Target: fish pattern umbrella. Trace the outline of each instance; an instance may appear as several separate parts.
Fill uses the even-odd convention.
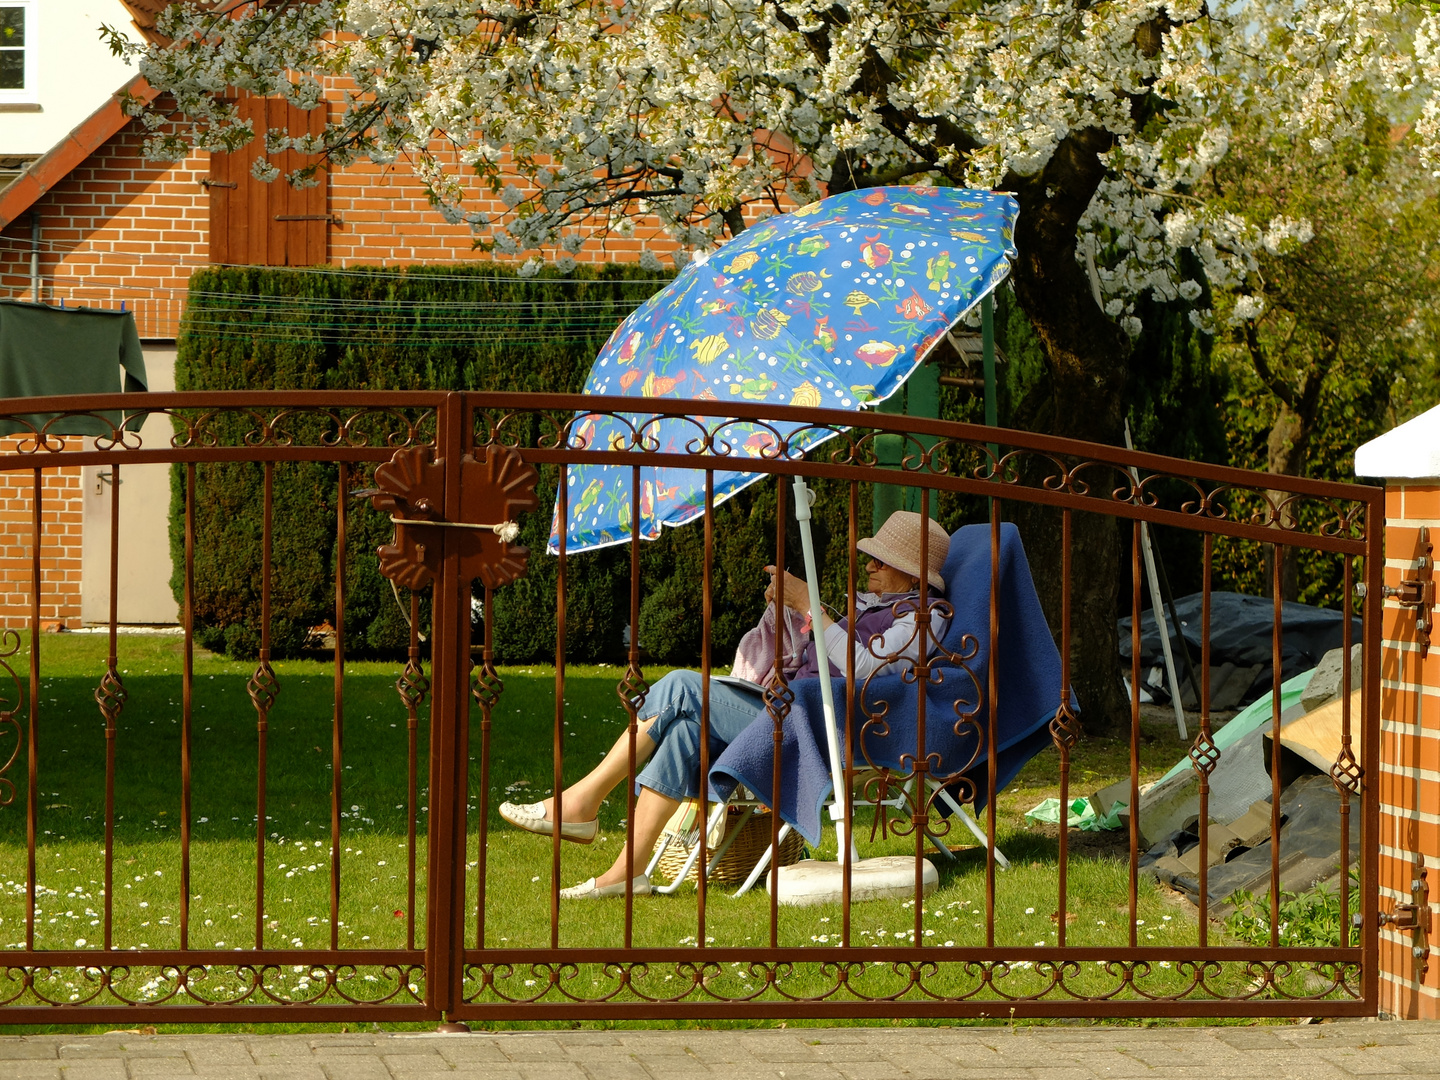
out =
[[[703,261],[695,261],[623,321],[595,359],[584,394],[860,409],[891,397],[952,326],[1007,276],[1014,256],[1013,231],[1018,208],[1012,196],[989,191],[912,186],[853,190],[751,226]],[[572,429],[570,447],[628,447],[638,429],[647,448],[683,454],[701,433],[696,422],[715,432],[736,466],[715,471],[714,490],[717,504],[764,475],[739,468],[745,459],[775,455],[777,432],[795,455],[836,434],[794,422],[657,419],[641,411],[617,417],[581,413]],[[566,550],[573,553],[629,541],[632,529],[632,467],[588,464],[567,469]],[[704,514],[704,472],[694,469],[645,467],[638,502],[640,537],[658,539],[662,525],[678,526]],[[558,501],[548,550],[558,552],[560,526]]]

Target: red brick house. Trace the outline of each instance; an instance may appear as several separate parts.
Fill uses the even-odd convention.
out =
[[[385,167],[365,162],[337,172],[323,172],[319,186],[298,192],[282,182],[263,184],[249,174],[254,149],[214,155],[198,151],[177,164],[145,161],[141,124],[125,116],[113,94],[96,101],[93,112],[0,190],[0,297],[116,308],[123,303],[136,317],[155,391],[173,387],[173,345],[185,306],[189,276],[199,267],[217,264],[289,266],[395,266],[489,259],[474,249],[468,226],[447,224],[430,205],[417,178],[402,161]],[[43,619],[74,627],[108,617],[108,587],[97,567],[109,567],[103,544],[91,535],[96,572],[86,577],[82,523],[108,512],[104,481],[76,469],[50,475],[44,506],[67,531],[45,539]],[[162,622],[174,619],[164,541],[164,514],[169,489],[158,468],[156,477],[128,476],[124,536],[144,558],[121,561],[151,566],[121,597],[121,622]],[[28,473],[0,477],[0,624],[25,624],[31,613],[22,603],[30,574]],[[645,245],[662,254],[674,249],[655,227],[646,239],[610,238],[582,249],[578,259],[595,262],[637,257]],[[321,122],[321,113],[302,114],[280,100],[248,99],[240,103],[262,129],[268,122],[295,130]],[[123,0],[139,30],[153,37],[153,17],[169,0]],[[498,215],[504,208],[476,184],[473,207]],[[127,89],[144,100],[154,100],[154,92],[138,76]],[[138,489],[151,487],[147,510]]]

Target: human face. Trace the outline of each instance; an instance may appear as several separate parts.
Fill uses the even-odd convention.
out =
[[[918,588],[918,580],[903,571],[870,557],[865,567],[867,575],[867,587],[870,592],[880,594],[909,592]]]

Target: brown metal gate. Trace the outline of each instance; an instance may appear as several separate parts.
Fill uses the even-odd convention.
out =
[[[17,740],[0,773],[0,934],[8,946],[0,1015],[13,1023],[342,1020],[474,1022],[535,1019],[1368,1015],[1377,1007],[1377,794],[1358,764],[1378,762],[1382,504],[1379,490],[1262,475],[972,425],[795,408],[784,414],[835,434],[803,460],[778,435],[746,465],[758,472],[819,478],[848,500],[852,542],[865,486],[898,478],[875,464],[874,439],[886,433],[906,440],[902,482],[920,490],[925,511],[971,506],[990,527],[996,566],[1001,523],[1018,503],[1052,508],[1063,550],[1057,637],[1070,655],[1073,533],[1081,516],[1114,519],[1136,536],[1132,570],[1139,624],[1139,523],[1200,534],[1206,577],[1217,545],[1243,540],[1332,558],[1346,598],[1363,591],[1364,661],[1358,711],[1345,704],[1341,753],[1330,771],[1342,805],[1342,853],[1358,838],[1360,919],[1333,948],[1283,945],[1279,914],[1282,845],[1273,844],[1269,946],[1234,945],[1209,924],[1203,868],[1199,917],[1152,932],[1143,916],[1157,901],[1136,872],[1140,833],[1132,819],[1128,867],[1095,867],[1071,857],[1062,828],[1053,864],[1036,857],[1007,875],[983,852],[932,894],[882,908],[847,902],[813,919],[761,892],[733,901],[701,879],[672,898],[630,896],[594,906],[560,901],[579,854],[496,826],[515,746],[544,739],[557,789],[588,765],[566,760],[568,729],[588,720],[632,731],[650,683],[634,632],[623,670],[581,669],[565,661],[566,582],[587,570],[582,556],[558,558],[556,668],[546,724],[496,667],[491,612],[514,576],[516,554],[484,526],[550,505],[529,495],[535,468],[565,491],[564,469],[580,461],[709,469],[727,465],[726,423],[779,419],[765,408],[725,402],[651,402],[657,413],[692,411],[697,438],[685,448],[654,447],[638,417],[631,444],[589,448],[577,434],[577,416],[634,408],[634,402],[574,396],[401,393],[150,394],[145,407],[175,418],[172,445],[147,446],[103,417],[121,398],[27,400],[26,413],[88,414],[107,434],[85,440],[22,420],[0,463],[28,492],[10,514],[11,579],[27,599],[26,636],[9,630],[0,651],[16,682],[0,709],[0,736]],[[184,504],[184,635],[176,641],[179,681],[126,667],[136,648],[111,625],[94,655],[97,711],[71,746],[47,737],[72,719],[47,712],[67,672],[51,675],[41,628],[52,582],[47,547],[62,528],[45,478],[67,468],[172,462]],[[254,587],[258,659],[242,686],[253,712],[253,777],[219,776],[214,734],[201,713],[242,683],[216,658],[196,673],[194,487],[224,468],[249,469],[263,504],[263,566]],[[317,503],[337,508],[329,690],[273,659],[274,581],[293,557],[305,513],[274,503],[276,470],[333,468]],[[380,555],[411,625],[409,654],[387,705],[373,705],[347,633],[349,531],[373,527],[376,511],[355,492],[379,488],[399,535]],[[1200,841],[1206,843],[1206,780],[1218,756],[1208,710],[1209,653],[1201,657],[1201,726],[1190,755],[1201,776]],[[1068,763],[1080,729],[1068,702],[1069,670],[1050,730],[1063,803],[1075,792]],[[193,802],[242,779],[254,787],[254,822],[216,823]],[[580,717],[567,700],[567,681],[614,679],[618,714]],[[82,815],[67,800],[66,776],[83,750],[105,781]],[[903,806],[908,850],[921,857],[924,828],[945,829],[929,797]],[[601,828],[614,852],[631,829],[632,798]],[[641,624],[640,551],[631,543],[630,627]],[[881,777],[888,791],[924,775],[924,745],[910,774]],[[702,586],[708,656],[712,581],[708,558]],[[1274,652],[1279,661],[1282,623],[1276,558]],[[769,702],[777,733],[788,706],[783,688]],[[1132,700],[1132,764],[1141,738],[1139,697]],[[714,542],[715,508],[689,527]],[[993,852],[998,824],[993,800],[982,818]],[[486,615],[481,640],[470,640],[474,599]],[[82,850],[46,822],[64,823],[91,846]],[[1341,911],[1351,905],[1349,865],[1341,866]],[[1071,908],[1110,915],[1071,925]],[[785,545],[783,484],[775,549]],[[326,820],[299,817],[323,798]],[[54,935],[84,924],[73,946]],[[1001,618],[992,594],[989,636]]]

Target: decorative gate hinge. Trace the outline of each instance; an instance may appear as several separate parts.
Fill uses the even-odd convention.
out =
[[[1433,577],[1433,550],[1427,526],[1420,526],[1412,567],[1407,576],[1403,577],[1398,588],[1387,586],[1382,589],[1384,597],[1395,598],[1401,607],[1414,609],[1416,613],[1416,635],[1422,656],[1428,653],[1431,632],[1434,626],[1435,584]]]
[[[418,589],[436,578],[441,568],[443,530],[453,530],[451,538],[460,545],[460,574],[469,581],[477,578],[490,589],[507,583],[525,574],[529,550],[513,542],[519,534],[518,515],[538,507],[534,489],[539,475],[512,447],[489,446],[480,460],[468,453],[459,460],[461,521],[444,519],[446,462],[432,460],[433,452],[428,446],[398,450],[389,462],[376,468],[375,481],[380,493],[372,495],[372,506],[388,513],[395,526],[394,540],[378,549],[381,574],[410,589]]]
[[[1412,956],[1421,963],[1417,978],[1423,978],[1426,972],[1429,952],[1428,936],[1431,928],[1432,918],[1428,897],[1427,869],[1422,865],[1417,865],[1411,884],[1412,895],[1411,903],[1396,903],[1392,911],[1379,913],[1379,926],[1397,930],[1408,930],[1412,932]]]

